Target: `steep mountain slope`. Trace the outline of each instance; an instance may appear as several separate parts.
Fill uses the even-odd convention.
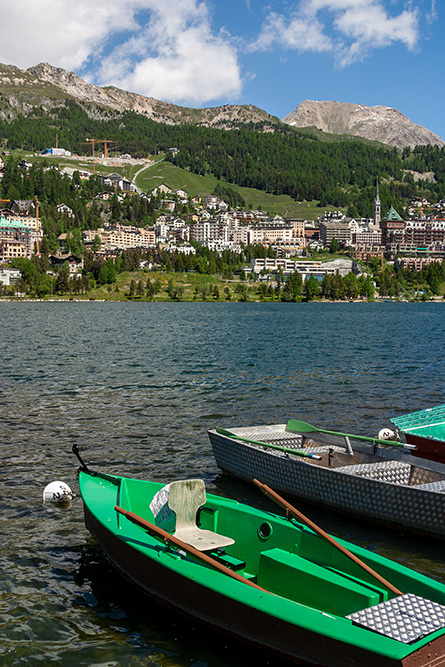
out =
[[[201,109],[182,107],[176,105],[122,90],[115,87],[101,87],[88,83],[74,73],[52,66],[47,63],[42,63],[28,69],[27,72],[34,75],[38,80],[56,86],[72,98],[84,102],[91,103],[116,110],[121,112],[131,110],[159,122],[169,124],[181,124],[186,123],[226,129],[252,122],[277,124],[281,121],[266,112],[252,105],[225,105],[220,107]]]
[[[0,64],[0,117],[7,118],[13,118],[19,111],[25,115],[29,112],[36,106],[59,105],[65,101],[69,96],[61,88],[50,81],[41,80],[31,72],[22,70],[12,65],[8,65]]]
[[[286,123],[295,127],[315,127],[325,132],[363,137],[401,148],[406,146],[425,145],[435,145],[444,146],[445,142],[439,137],[423,127],[414,123],[396,109],[382,106],[369,107],[357,104],[332,101],[313,101],[305,100],[295,110],[281,120]]]

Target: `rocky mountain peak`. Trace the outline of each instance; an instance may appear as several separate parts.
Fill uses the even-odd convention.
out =
[[[96,103],[111,106],[109,95],[101,88],[87,82],[76,74],[59,67],[55,67],[47,63],[41,63],[37,65],[29,68],[26,71],[32,74],[41,81],[45,81],[57,86],[69,95],[77,99]]]
[[[349,103],[342,103],[335,101],[317,101],[305,100],[295,110],[283,118],[283,122],[296,127],[315,127],[324,132],[363,137],[401,148],[418,145],[433,145],[444,146],[445,142],[441,138],[422,126],[415,124],[395,108],[383,106],[375,106],[371,107],[359,104]]]

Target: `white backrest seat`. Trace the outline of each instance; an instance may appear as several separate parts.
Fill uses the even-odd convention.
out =
[[[174,536],[201,551],[207,551],[225,547],[234,543],[233,539],[208,530],[200,529],[197,525],[196,520],[198,509],[205,504],[206,500],[205,484],[203,480],[199,479],[183,480],[170,483],[169,492],[168,505],[175,512],[176,518],[176,524]]]

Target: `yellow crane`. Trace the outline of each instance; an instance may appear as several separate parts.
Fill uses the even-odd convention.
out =
[[[110,140],[105,139],[101,140],[93,138],[87,138],[86,141],[81,143],[81,145],[91,145],[92,149],[92,154],[94,158],[95,152],[95,145],[98,144],[104,144],[104,157],[107,158],[108,156],[108,145],[118,143],[118,142]]]
[[[36,208],[36,255],[40,255],[39,233],[39,204],[37,196],[35,196]]]

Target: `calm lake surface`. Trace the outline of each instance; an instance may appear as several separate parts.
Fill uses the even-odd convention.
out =
[[[0,577],[0,665],[55,665],[222,667],[228,665],[283,665],[282,661],[228,640],[142,599],[111,568],[84,527],[82,503],[78,496],[67,509],[42,504],[43,487],[52,480],[65,480],[77,493],[76,460],[70,450],[77,442],[88,464],[105,472],[165,481],[202,476],[209,490],[276,511],[258,490],[219,472],[206,434],[209,427],[281,422],[297,417],[321,427],[374,435],[395,416],[445,402],[445,303],[320,304],[164,303],[0,303],[0,501],[1,512]],[[402,562],[445,583],[443,544],[421,540],[294,502],[328,531]]]

